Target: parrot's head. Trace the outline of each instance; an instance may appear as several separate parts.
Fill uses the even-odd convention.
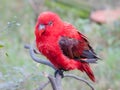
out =
[[[56,28],[60,27],[60,24],[63,24],[61,23],[62,21],[58,15],[54,13],[49,11],[50,12],[44,12],[39,15],[37,21],[35,29],[35,33],[36,33],[38,37],[38,33],[40,37],[43,33],[44,33],[49,31],[53,33]]]

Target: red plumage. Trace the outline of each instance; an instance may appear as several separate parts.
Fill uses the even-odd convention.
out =
[[[66,22],[63,22],[58,15],[52,12],[44,12],[40,14],[37,21],[35,29],[36,43],[38,50],[45,56],[46,56],[55,67],[60,70],[65,70],[65,71],[69,70],[78,69],[82,71],[85,71],[92,81],[95,81],[95,78],[91,69],[90,68],[89,63],[93,63],[97,61],[98,58],[97,57],[95,53],[84,35],[79,32],[78,32],[76,28],[70,24]]]

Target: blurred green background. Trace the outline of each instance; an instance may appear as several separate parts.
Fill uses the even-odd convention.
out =
[[[44,72],[51,73],[49,74],[54,74],[54,71],[48,67],[37,63],[33,61],[29,55],[28,50],[24,49],[24,45],[26,44],[33,43],[35,39],[34,32],[35,21],[37,16],[40,12],[48,10],[53,11],[59,14],[62,19],[71,23],[77,27],[80,31],[88,37],[91,44],[94,48],[96,52],[102,59],[101,61],[98,61],[98,63],[94,65],[91,65],[95,75],[96,79],[96,83],[91,82],[87,76],[85,74],[78,71],[77,70],[68,72],[66,73],[73,73],[90,81],[96,89],[97,90],[120,90],[120,66],[119,68],[120,60],[120,19],[114,22],[106,24],[101,25],[91,21],[89,18],[90,14],[91,13],[93,9],[98,9],[108,7],[114,8],[118,3],[119,0],[114,0],[114,2],[112,2],[112,0],[80,0],[45,0],[11,0],[0,0],[0,90],[34,90],[39,87],[39,85],[47,80],[41,73]],[[90,90],[90,89],[87,85],[82,82],[75,81],[74,79],[66,78],[65,80],[64,78],[62,84],[64,89],[62,90]],[[44,89],[47,90],[52,90],[50,84]],[[33,2],[37,2],[36,4]],[[43,58],[45,57],[40,56]]]

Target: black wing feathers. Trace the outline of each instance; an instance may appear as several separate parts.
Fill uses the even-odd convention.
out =
[[[77,60],[84,62],[91,63],[96,63],[96,62],[98,58],[95,53],[91,46],[90,47],[89,43],[86,38],[83,37],[84,42],[81,41],[76,39],[63,36],[62,36],[59,41],[59,45],[64,55],[68,57],[69,58]]]

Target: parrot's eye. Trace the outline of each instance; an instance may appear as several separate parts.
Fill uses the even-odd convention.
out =
[[[52,21],[49,21],[48,24],[49,25],[51,26],[53,23]]]

